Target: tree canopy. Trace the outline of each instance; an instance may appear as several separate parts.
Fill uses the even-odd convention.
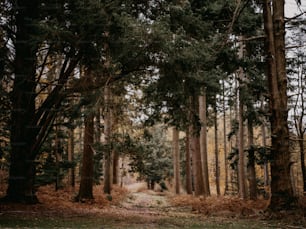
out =
[[[232,115],[225,108],[225,95],[230,95],[227,104],[229,108],[242,104],[241,126],[230,134],[241,132],[247,119],[249,129],[269,121],[271,130],[271,155],[273,205],[283,208],[285,195],[293,196],[290,180],[290,158],[289,145],[284,143],[289,139],[287,95],[287,86],[285,40],[284,1],[269,2],[224,0],[206,1],[193,0],[153,1],[123,0],[63,0],[57,1],[39,0],[5,0],[0,3],[0,101],[1,114],[0,125],[1,138],[0,159],[4,154],[9,164],[9,176],[6,200],[20,202],[37,202],[35,194],[36,163],[44,147],[49,146],[50,160],[52,144],[48,145],[56,124],[74,129],[76,118],[80,124],[91,114],[90,134],[94,132],[93,121],[103,119],[101,126],[106,141],[116,123],[126,119],[117,117],[137,112],[141,113],[136,121],[131,117],[129,121],[151,126],[163,123],[169,126],[174,126],[186,133],[188,128],[193,126],[191,137],[200,137],[201,128],[214,125],[218,129],[217,116],[219,111]],[[158,182],[169,176],[162,173],[169,168],[168,146],[164,145],[164,135],[154,132],[149,138],[146,134],[132,156],[134,160],[131,164],[134,170],[141,173],[148,180]],[[294,112],[294,124],[300,138],[304,139],[305,129],[302,124],[305,116],[303,99],[305,92],[302,82],[303,71],[294,71],[305,63],[299,51],[290,63],[293,68],[290,89],[298,89]],[[198,97],[205,95],[207,120],[200,120]],[[125,109],[114,109],[123,101],[131,102]],[[221,96],[224,101],[223,111],[221,107]],[[108,98],[119,96],[116,101]],[[301,151],[304,156],[304,147],[302,143]],[[90,136],[90,146],[94,139]],[[304,164],[302,169],[305,177]],[[287,169],[281,170],[282,165]]]

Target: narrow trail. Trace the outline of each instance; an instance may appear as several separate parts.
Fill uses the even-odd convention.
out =
[[[145,190],[144,188],[145,184],[143,183],[137,183],[126,187],[129,191],[130,193],[127,198],[122,204],[123,207],[130,209],[144,209],[142,208],[149,209],[155,209],[160,210],[158,209],[170,207],[170,204],[166,196],[167,194],[163,192],[157,192],[150,190]]]
[[[151,190],[147,190],[144,183],[136,183],[126,187],[130,193],[127,197],[119,206],[119,207],[129,211],[129,212],[133,211],[138,212],[142,214],[167,215],[171,214],[182,212],[184,212],[184,214],[191,213],[191,208],[180,208],[172,206],[169,199],[173,194],[166,192],[159,192]]]
[[[4,206],[0,206],[0,228],[70,228],[103,229],[155,229],[153,228],[164,229],[181,228],[206,229],[217,228],[224,229],[230,228],[267,229],[276,228],[283,229],[291,228],[302,229],[304,224],[299,223],[303,221],[300,219],[293,221],[283,221],[263,220],[259,217],[251,218],[244,218],[237,214],[226,215],[226,206],[220,209],[220,214],[214,215],[210,215],[204,214],[195,207],[191,207],[191,204],[187,204],[188,200],[183,197],[177,202],[177,196],[170,192],[166,192],[151,191],[146,189],[146,184],[142,183],[137,183],[125,187],[128,191],[121,189],[121,192],[114,192],[115,202],[109,202],[105,195],[98,196],[93,202],[75,203],[70,200],[71,193],[64,190],[58,192],[50,191],[50,187],[45,187],[40,190],[40,197],[43,201],[41,204],[33,205],[8,204]],[[214,199],[205,206],[207,208],[220,204],[219,200]],[[123,200],[118,197],[126,196]],[[101,193],[101,186],[98,191]],[[222,206],[227,203],[222,202]],[[178,207],[175,203],[180,203]]]
[[[126,187],[129,192],[127,198],[118,205],[113,207],[113,211],[109,211],[108,213],[113,215],[116,214],[118,218],[126,219],[126,226],[123,221],[119,224],[117,224],[117,227],[122,228],[119,226],[130,228],[186,228],[185,225],[197,225],[196,221],[197,222],[203,221],[200,215],[193,213],[191,207],[175,207],[171,205],[170,199],[172,194],[168,192],[158,192],[150,190],[146,190],[145,184],[141,183],[137,183]],[[133,227],[130,225],[134,225]]]
[[[288,224],[284,224],[277,222],[271,222],[254,218],[244,219],[234,215],[231,216],[219,214],[218,216],[205,216],[205,214],[198,213],[192,210],[192,207],[188,206],[182,207],[175,206],[171,204],[171,198],[174,194],[167,192],[158,192],[146,189],[146,185],[142,183],[136,183],[126,187],[129,192],[128,197],[118,205],[114,207],[112,212],[108,212],[112,217],[113,219],[117,217],[116,226],[109,224],[102,228],[127,228],[138,229],[157,228],[161,229],[182,228],[203,228],[207,229],[218,228],[222,229],[229,228],[267,229],[274,228],[284,229],[287,228],[296,228],[300,229],[305,227],[296,226],[292,226]]]

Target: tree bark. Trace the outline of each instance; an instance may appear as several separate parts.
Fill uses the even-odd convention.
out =
[[[173,127],[172,134],[172,142],[173,160],[174,178],[174,184],[175,192],[176,194],[180,194],[180,164],[179,139],[179,132],[176,127]]]
[[[220,196],[220,173],[219,162],[219,158],[218,133],[218,129],[217,112],[217,101],[215,97],[214,117],[214,135],[215,153],[215,173],[216,191],[217,195]]]
[[[8,187],[5,200],[16,202],[35,203],[39,202],[35,194],[34,182],[36,170],[34,161],[39,152],[40,148],[48,134],[63,97],[60,93],[80,59],[81,51],[76,55],[75,49],[71,48],[65,57],[58,78],[58,84],[54,86],[41,105],[35,100],[38,96],[36,89],[39,82],[36,76],[37,64],[37,56],[38,48],[43,41],[39,40],[40,36],[38,27],[40,13],[39,8],[40,2],[36,0],[24,0],[12,2],[13,11],[16,10],[14,30],[16,30],[14,42],[15,53],[14,68],[14,82],[13,89],[11,93],[11,101],[12,105],[11,120],[12,120],[10,142],[11,146],[10,157],[10,163]]]
[[[78,196],[75,198],[79,201],[83,200],[84,199],[93,199],[93,178],[94,174],[93,167],[94,166],[93,159],[93,151],[92,146],[94,142],[94,118],[93,114],[89,114],[85,119],[84,139],[83,154],[81,172],[81,178],[79,192]]]
[[[191,103],[192,111],[192,116],[190,120],[192,120],[192,122],[190,128],[191,137],[190,142],[191,144],[192,162],[193,177],[194,183],[194,192],[195,196],[204,195],[204,184],[203,179],[202,164],[200,148],[200,129],[197,127],[199,126],[197,118],[198,112],[198,102],[197,104],[198,99],[195,95],[192,99]]]
[[[268,190],[270,183],[269,167],[269,163],[268,158],[266,147],[267,147],[267,142],[266,125],[266,121],[265,116],[262,120],[261,126],[262,142],[262,146],[265,150],[264,161],[264,182],[265,190]],[[264,103],[263,99],[262,98],[261,104],[261,108],[263,111]]]
[[[112,132],[111,113],[111,94],[109,86],[105,86],[104,94],[105,104],[104,129],[105,133],[105,143],[106,149],[104,153],[104,163],[105,161],[104,170],[104,193],[109,194],[111,194],[112,186],[112,174],[113,152],[111,148],[111,136]]]
[[[115,151],[113,151],[113,177],[112,175],[113,179],[113,184],[117,185],[119,182],[119,153]]]
[[[208,175],[208,164],[207,145],[207,121],[206,106],[207,108],[206,101],[206,89],[203,89],[203,95],[199,96],[199,114],[201,123],[200,142],[200,146],[202,161],[203,176],[204,188],[204,196],[210,196],[209,173]]]
[[[58,121],[56,121],[55,132],[54,146],[55,152],[54,151],[55,157],[56,173],[55,186],[55,190],[57,191],[60,189],[61,185],[60,173],[61,173],[60,163],[62,160],[62,155],[61,144],[62,146],[61,140],[59,137],[59,133],[60,129],[58,125],[57,126]]]
[[[225,82],[223,79],[223,140],[224,158],[224,171],[225,181],[224,193],[227,193],[228,189],[228,181],[229,183],[228,174],[228,166],[227,145],[227,137],[226,132],[227,134],[226,117],[226,111],[225,94]]]
[[[248,149],[248,162],[247,167],[248,175],[249,187],[249,191],[250,199],[252,200],[256,200],[257,198],[257,185],[256,176],[255,163],[254,144],[254,140],[253,142],[254,137],[252,120],[248,120]]]
[[[200,154],[200,141],[199,136],[195,135],[192,135],[191,142],[192,162],[193,175],[194,185],[194,192],[195,196],[204,195],[204,187],[202,173],[202,164]]]
[[[97,110],[96,108],[95,121],[95,142],[100,143],[101,141],[101,109],[99,104]]]
[[[239,83],[238,92],[238,113],[239,111],[238,117],[239,129],[238,144],[239,142],[238,149],[239,159],[238,163],[239,193],[240,198],[245,199],[247,198],[246,187],[246,177],[245,170],[246,168],[245,163],[244,142],[244,110],[243,99],[243,95],[242,95],[245,78],[244,72],[241,66],[238,71],[238,77],[237,82]],[[239,48],[238,57],[242,59],[244,55],[244,46],[243,42],[239,42]]]
[[[241,94],[239,94],[239,118],[238,116],[239,126],[238,148],[239,156],[238,167],[239,187],[239,194],[240,198],[245,199],[246,199],[247,195],[246,194],[246,189],[245,178],[246,180],[245,171],[245,163],[244,144],[244,126],[243,117],[244,107],[242,101]]]
[[[68,148],[67,146],[68,160],[69,162],[73,162],[74,160],[74,130],[73,128],[69,128],[68,131]],[[75,186],[75,168],[73,167],[71,168],[69,168],[68,175],[69,178],[68,179],[70,186],[74,188]]]
[[[264,27],[266,35],[266,44],[267,67],[268,65],[267,74],[269,91],[271,133],[271,199],[269,208],[274,211],[295,207],[294,195],[290,177],[290,169],[291,165],[289,147],[289,132],[287,119],[288,115],[287,98],[287,80],[286,71],[285,48],[284,0],[272,0],[272,6],[269,0],[265,0],[263,5]]]
[[[36,53],[38,49],[38,44],[32,41],[32,37],[35,33],[35,25],[38,14],[38,1],[33,1],[25,0],[16,2],[13,6],[18,13],[15,15],[16,21],[15,50],[14,73],[15,73],[13,89],[11,93],[12,110],[11,115],[12,120],[10,141],[11,145],[10,165],[8,187],[5,199],[13,202],[38,203],[34,188],[35,168],[34,160],[36,155],[32,150],[35,141],[36,133],[36,126],[32,124],[35,113],[35,89],[36,85],[35,81],[36,65]]]
[[[306,175],[305,158],[304,141],[304,133],[303,135],[299,137],[302,139],[299,139],[300,153],[301,166],[303,183],[303,187],[304,197],[306,194]]]
[[[191,161],[190,144],[190,134],[189,127],[187,127],[186,130],[186,141],[185,145],[186,151],[186,190],[187,194],[192,194],[192,178]]]

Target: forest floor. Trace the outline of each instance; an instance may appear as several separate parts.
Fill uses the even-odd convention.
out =
[[[137,183],[123,188],[115,186],[110,197],[103,194],[101,185],[94,187],[95,200],[85,200],[81,203],[72,201],[78,189],[65,189],[55,192],[53,186],[40,187],[37,194],[41,203],[36,205],[4,204],[0,204],[0,228],[95,228],[99,229],[114,228],[130,228],[134,229],[151,228],[242,228],[290,228],[306,228],[306,224],[305,213],[294,213],[284,212],[277,218],[270,218],[270,215],[263,212],[267,204],[267,200],[247,201],[243,201],[234,197],[221,197],[197,198],[182,194],[177,196],[167,191],[162,192],[147,190],[144,183]],[[5,193],[0,190],[0,198]]]

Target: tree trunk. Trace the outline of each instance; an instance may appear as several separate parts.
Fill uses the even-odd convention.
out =
[[[230,192],[225,192],[232,194],[238,190],[237,179],[234,178],[238,177],[237,169],[233,168],[230,169],[229,178],[229,182],[228,191]],[[233,115],[236,121],[238,116],[237,114],[238,112],[237,103],[234,104],[234,108],[233,110],[232,108],[233,106],[230,106],[229,115],[229,120],[233,121]],[[236,134],[235,138],[234,140],[232,136],[230,139],[229,146],[231,147],[228,147],[232,150],[238,147],[237,139],[238,139]],[[230,90],[236,90],[236,87],[231,85]],[[233,163],[233,159],[236,157],[234,156],[230,163]],[[237,80],[233,81],[236,82],[236,81]],[[233,84],[236,85],[236,84],[237,83]],[[232,95],[232,92],[231,93]]]
[[[220,177],[219,158],[218,135],[218,130],[217,113],[217,99],[215,96],[214,118],[214,135],[215,153],[215,173],[216,191],[217,195],[220,196]]]
[[[266,51],[268,71],[267,74],[270,97],[270,107],[271,139],[271,199],[269,207],[272,210],[277,211],[290,208],[295,206],[294,196],[290,176],[290,169],[291,165],[289,147],[289,134],[287,118],[288,114],[287,99],[287,82],[286,71],[285,48],[284,0],[273,0],[272,6],[269,0],[265,0],[263,5],[264,27],[266,35]]]
[[[239,83],[238,92],[238,121],[239,125],[238,148],[239,159],[238,163],[239,193],[240,198],[245,199],[247,198],[246,187],[245,161],[244,146],[244,110],[243,99],[243,95],[242,95],[245,78],[245,74],[241,66],[238,71],[238,79],[237,83]],[[244,55],[244,46],[243,42],[239,42],[239,48],[238,57],[242,59]]]
[[[268,190],[270,183],[269,166],[269,164],[267,152],[266,148],[267,146],[266,139],[267,141],[266,126],[266,122],[265,118],[263,118],[261,126],[262,140],[262,146],[265,150],[264,161],[264,182],[265,190]],[[261,109],[264,110],[263,108],[264,106],[264,102],[262,98],[261,105]]]
[[[61,185],[60,173],[61,173],[60,163],[62,160],[61,139],[60,141],[59,135],[59,131],[60,131],[59,127],[56,122],[55,131],[55,141],[54,145],[55,153],[56,174],[55,185],[55,190],[58,191],[60,189]]]
[[[191,161],[190,144],[190,132],[188,126],[186,129],[186,141],[185,145],[186,151],[186,190],[187,194],[192,194],[192,178]]]
[[[68,155],[68,160],[69,162],[73,162],[74,160],[74,130],[73,128],[69,128],[68,131],[68,145],[67,149]],[[70,186],[74,188],[75,186],[75,168],[73,167],[71,168],[69,168],[68,175],[69,178],[68,179]]]
[[[119,182],[119,163],[120,155],[117,151],[113,149],[112,151],[113,159],[112,176],[112,182],[117,185]],[[115,111],[111,110],[110,120],[111,124],[111,132],[116,131],[114,130],[117,123],[117,121],[115,117],[114,116],[114,112]]]
[[[34,160],[37,153],[32,151],[32,148],[35,143],[36,131],[36,127],[32,123],[35,112],[35,93],[36,53],[39,45],[32,41],[32,37],[35,33],[34,23],[38,15],[38,8],[39,4],[35,1],[24,0],[26,1],[19,1],[12,7],[18,7],[18,14],[15,15],[16,21],[15,47],[14,76],[14,81],[13,90],[11,94],[12,109],[11,116],[12,123],[10,140],[11,146],[10,165],[8,187],[5,199],[13,202],[38,203],[34,188],[35,168]]]
[[[253,139],[254,139],[253,129],[253,125],[251,120],[248,120],[248,143],[249,147],[248,154],[248,163],[247,167],[248,175],[249,187],[249,191],[250,199],[252,200],[256,200],[257,198],[257,183],[256,179],[255,160],[254,147],[254,143]]]
[[[191,143],[192,161],[193,176],[194,186],[194,190],[195,196],[204,195],[204,186],[202,174],[202,165],[200,151],[200,140],[198,135],[194,134],[191,139]]]
[[[116,185],[119,183],[119,153],[115,151],[113,151],[113,184],[117,184]]]
[[[269,199],[270,197],[270,192],[268,192],[268,191],[270,187],[270,179],[269,168],[269,164],[267,152],[266,147],[267,147],[266,138],[266,127],[264,122],[261,126],[262,136],[262,146],[263,146],[265,150],[264,163],[264,197],[265,199]]]
[[[98,143],[99,145],[103,142],[102,135],[103,124],[102,123],[102,109],[100,104],[98,104],[96,109],[95,116],[95,134],[94,132],[95,139],[95,143]],[[99,174],[104,172],[104,163],[103,157],[99,156],[99,161],[95,161],[95,167],[98,167],[96,168],[95,168]],[[99,175],[96,179],[98,179],[98,183],[100,183],[99,181],[103,178]]]
[[[179,139],[179,132],[176,127],[173,127],[172,140],[173,161],[174,177],[174,184],[175,192],[176,194],[180,194],[180,164]]]
[[[84,199],[93,199],[93,178],[94,174],[93,167],[94,166],[93,159],[93,151],[92,146],[94,142],[94,118],[93,114],[89,114],[85,119],[84,139],[83,154],[81,172],[81,178],[79,192],[78,196],[75,198],[79,201],[83,200]]]
[[[246,194],[246,189],[245,178],[246,180],[245,171],[245,163],[244,144],[244,126],[243,117],[244,107],[242,101],[241,95],[239,93],[239,118],[238,116],[239,126],[238,148],[239,156],[238,167],[239,187],[239,194],[240,198],[245,199],[246,199],[247,195]]]
[[[224,194],[227,193],[228,189],[228,167],[227,150],[227,137],[226,132],[227,134],[226,117],[226,111],[225,94],[225,82],[223,79],[223,140],[224,158],[224,169],[225,183]]]
[[[239,91],[238,81],[237,77],[235,77],[234,82],[234,90],[236,95],[235,99],[234,116],[235,122],[238,121],[238,131],[235,135],[235,139],[234,146],[237,150],[238,151],[238,155],[235,155],[235,156],[234,160],[238,160],[237,167],[236,167],[237,169],[233,172],[232,177],[232,189],[237,191],[238,195],[240,190],[239,187],[240,184],[239,183],[239,145],[239,114],[239,93],[236,93],[236,91]]]
[[[5,200],[14,202],[37,203],[38,201],[35,194],[34,181],[36,173],[35,163],[35,159],[51,127],[58,109],[62,100],[60,93],[79,60],[79,56],[75,57],[74,49],[67,55],[63,65],[66,67],[59,74],[59,84],[56,85],[44,100],[43,105],[34,100],[38,97],[36,89],[38,83],[36,78],[37,56],[38,47],[42,42],[38,40],[40,36],[38,27],[40,13],[39,8],[40,2],[36,0],[24,0],[22,1],[15,1],[11,6],[16,13],[14,30],[16,31],[14,42],[15,59],[13,64],[14,70],[14,82],[13,89],[11,93],[11,101],[12,107],[11,118],[12,122],[10,134],[10,142],[11,146],[10,157],[10,164],[8,186]],[[69,59],[74,56],[75,59]],[[81,55],[80,51],[77,55]]]
[[[303,191],[305,196],[306,194],[306,173],[305,160],[304,143],[304,134],[302,136],[301,135],[299,140],[300,152],[301,166],[302,171],[303,185]]]
[[[112,186],[112,171],[113,155],[113,151],[111,148],[111,135],[112,131],[111,114],[111,103],[110,105],[111,98],[111,94],[109,86],[105,86],[104,94],[105,102],[105,111],[104,122],[105,140],[106,150],[104,153],[104,163],[105,161],[104,170],[104,193],[109,194],[111,194]]]
[[[192,116],[190,120],[192,120],[190,132],[191,133],[191,137],[190,141],[191,143],[192,163],[194,186],[194,190],[195,196],[204,195],[204,184],[203,179],[202,164],[200,146],[200,131],[197,127],[199,126],[197,122],[200,121],[196,118],[198,114],[198,109],[196,97],[195,96],[192,98],[191,105],[193,114],[192,112]]]
[[[208,175],[208,165],[207,146],[207,121],[206,106],[207,108],[206,101],[206,89],[203,90],[203,95],[199,97],[199,113],[201,124],[200,141],[200,145],[202,161],[203,176],[204,188],[204,196],[210,196],[209,173]]]
[[[99,104],[97,110],[96,108],[95,121],[95,142],[100,143],[101,141],[101,109]]]

